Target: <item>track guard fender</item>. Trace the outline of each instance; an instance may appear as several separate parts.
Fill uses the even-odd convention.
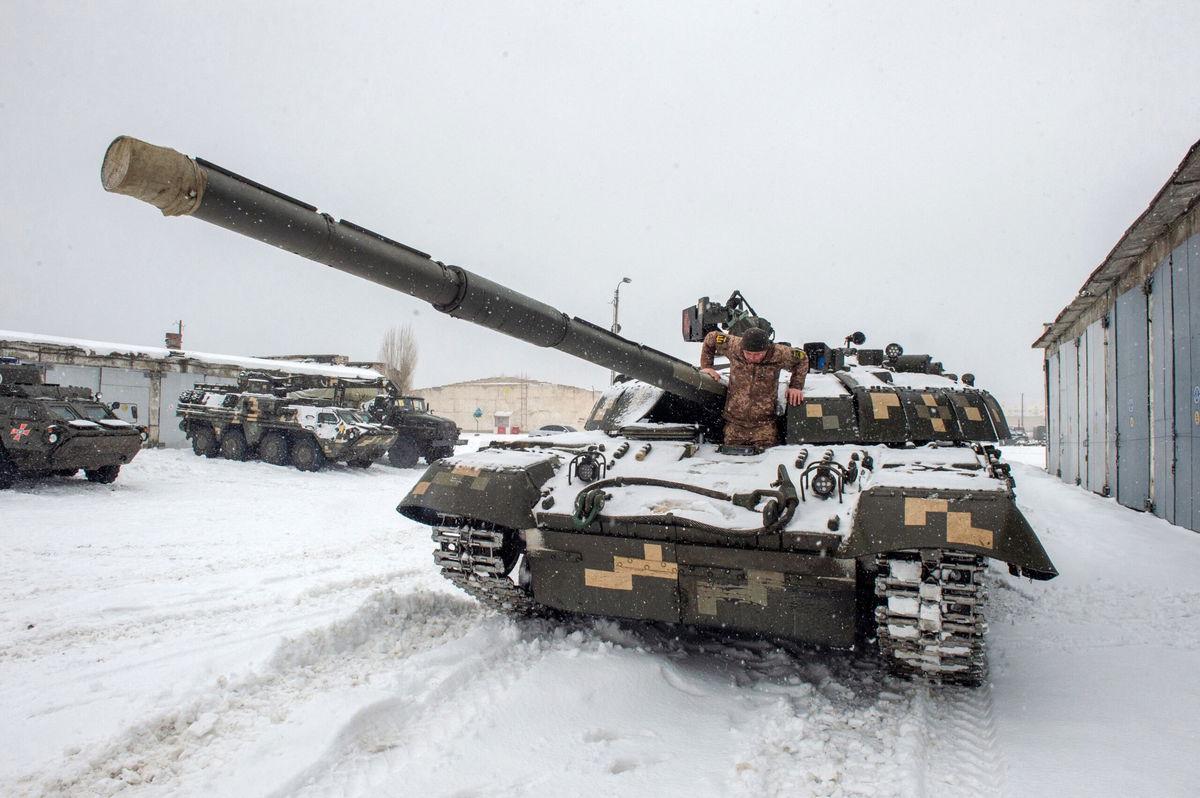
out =
[[[850,535],[837,553],[839,557],[858,557],[902,549],[936,548],[968,552],[1003,561],[1022,575],[1039,580],[1051,579],[1058,573],[1030,525],[1015,504],[1011,492],[876,488],[864,492],[859,502]]]

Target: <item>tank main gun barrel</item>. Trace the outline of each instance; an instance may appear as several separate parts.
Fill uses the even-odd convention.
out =
[[[337,221],[316,208],[207,162],[124,135],[112,141],[104,157],[101,178],[106,191],[128,195],[156,206],[167,216],[189,215],[425,301],[441,312],[543,347],[552,348],[656,386],[706,408],[720,409],[726,388],[686,362],[634,342],[459,267],[444,265],[422,252],[344,220]]]

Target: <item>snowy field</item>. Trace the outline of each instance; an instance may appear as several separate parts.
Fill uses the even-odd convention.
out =
[[[261,464],[206,460],[178,450],[145,450],[111,487],[70,479],[20,483],[0,495],[0,795],[160,796],[1056,796],[1195,796],[1200,788],[1200,536],[1057,481],[1041,471],[1042,449],[1011,448],[1019,500],[1062,574],[1050,583],[1032,583],[993,567],[989,608],[991,684],[981,689],[934,689],[892,679],[871,656],[724,639],[654,626],[581,620],[566,626],[512,621],[485,611],[437,575],[427,529],[397,516],[393,508],[422,470],[332,468],[317,475]]]

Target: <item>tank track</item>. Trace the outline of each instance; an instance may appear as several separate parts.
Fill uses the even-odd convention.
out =
[[[483,604],[504,613],[527,616],[539,616],[545,614],[542,607],[534,601],[530,592],[512,581],[508,575],[512,567],[506,566],[505,554],[511,552],[516,541],[511,538],[517,533],[510,530],[497,529],[488,524],[452,516],[441,516],[437,525],[433,526],[432,539],[439,546],[433,553],[435,562],[441,569],[443,576]]]
[[[892,672],[904,676],[921,676],[937,682],[975,686],[986,678],[987,668],[984,637],[987,627],[982,610],[986,597],[982,579],[988,563],[985,557],[961,552],[930,549],[892,552],[876,556],[878,571],[874,590],[880,601],[875,611],[877,643]]]

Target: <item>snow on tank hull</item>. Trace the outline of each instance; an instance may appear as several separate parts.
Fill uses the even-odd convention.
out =
[[[846,648],[874,637],[895,671],[976,684],[984,675],[982,574],[988,558],[1006,562],[1013,571],[1044,580],[1057,573],[1014,501],[1011,479],[994,449],[980,445],[790,444],[747,456],[722,453],[717,445],[687,434],[687,424],[626,424],[623,434],[598,430],[503,444],[433,464],[397,510],[434,528],[435,558],[446,576],[469,592],[501,609],[529,613],[543,608],[602,616],[679,623]],[[813,491],[820,471],[835,474],[836,489],[823,498]],[[642,385],[624,389],[626,398],[641,391],[642,404],[628,402],[635,414],[653,406]],[[589,460],[604,466],[594,481],[581,480],[580,464]],[[602,398],[595,417],[612,411]]]

